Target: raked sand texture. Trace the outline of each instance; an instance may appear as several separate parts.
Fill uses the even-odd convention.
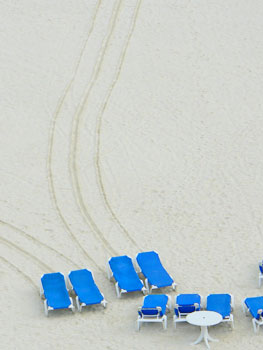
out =
[[[114,287],[106,278],[106,261],[111,256],[127,254],[133,257],[140,251],[157,250],[164,265],[177,282],[179,293],[232,293],[235,297],[235,329],[232,333],[226,324],[210,328],[210,334],[220,340],[210,345],[214,349],[253,349],[263,342],[263,331],[254,336],[250,317],[243,317],[240,303],[244,297],[263,294],[257,287],[257,263],[263,256],[263,195],[263,107],[262,102],[263,80],[263,4],[261,0],[57,0],[38,1],[28,0],[0,1],[0,102],[1,202],[0,229],[1,349],[66,349],[132,350],[137,349],[188,349],[199,333],[199,328],[186,324],[179,324],[175,332],[172,326],[172,312],[168,317],[168,331],[163,331],[160,324],[144,325],[139,333],[135,331],[137,308],[142,302],[142,293],[136,293],[117,299]],[[43,273],[60,271],[66,275],[70,270],[85,267],[93,270],[96,281],[109,303],[105,310],[99,306],[73,314],[69,310],[53,312],[46,319],[38,292],[40,278]],[[163,291],[174,297],[175,293],[168,288]],[[204,349],[206,344],[200,343],[195,349]]]

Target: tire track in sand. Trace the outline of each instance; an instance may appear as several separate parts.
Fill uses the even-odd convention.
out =
[[[115,28],[122,1],[120,0],[114,8],[109,31],[106,37],[105,41],[102,45],[101,53],[96,63],[92,73],[92,77],[83,101],[78,110],[73,118],[72,127],[71,147],[70,158],[70,167],[71,175],[73,186],[74,194],[77,202],[83,215],[83,217],[86,222],[92,229],[96,236],[102,243],[105,248],[109,253],[115,255],[119,255],[115,250],[110,244],[105,237],[103,233],[96,224],[89,212],[83,198],[80,185],[76,159],[77,149],[77,143],[80,123],[84,110],[88,105],[88,100],[93,87],[96,82],[102,67],[107,49],[111,38]]]
[[[27,256],[32,260],[37,262],[39,266],[41,266],[42,269],[44,266],[44,269],[50,272],[54,272],[52,268],[36,257],[30,253],[25,250],[14,243],[5,238],[1,237],[0,236],[0,241],[4,243],[5,245],[10,246],[13,248],[14,248],[23,254]]]
[[[102,120],[109,101],[120,76],[123,65],[130,41],[136,25],[138,15],[142,0],[139,0],[137,3],[132,21],[126,41],[121,54],[117,70],[114,78],[110,86],[98,117],[97,128],[96,132],[97,138],[96,146],[95,163],[97,174],[100,192],[104,200],[106,206],[112,217],[132,244],[140,251],[142,250],[129,232],[120,221],[112,207],[110,201],[106,192],[103,180],[101,168],[101,136]]]
[[[54,145],[54,138],[57,120],[65,100],[75,79],[76,74],[78,69],[83,55],[90,37],[93,31],[95,22],[101,2],[101,0],[98,0],[92,21],[92,23],[88,33],[87,38],[83,46],[80,54],[74,71],[71,79],[66,88],[64,93],[60,99],[57,106],[53,117],[51,123],[51,127],[49,143],[48,151],[47,164],[48,179],[50,194],[52,200],[55,206],[57,213],[65,227],[71,238],[78,247],[85,257],[89,259],[91,263],[95,266],[102,272],[104,272],[102,268],[97,264],[95,260],[90,257],[90,256],[82,246],[68,224],[61,210],[57,199],[52,168],[53,153]]]
[[[44,243],[27,233],[21,229],[9,223],[2,220],[0,220],[0,224],[1,224],[10,228],[15,231],[20,233],[23,236],[35,243],[46,248],[62,258],[65,261],[69,264],[75,266],[76,268],[80,268],[80,266],[78,265],[72,260],[66,256],[62,253],[58,251],[52,247]]]
[[[38,287],[32,279],[16,266],[6,259],[4,257],[0,256],[0,260],[17,272],[18,274],[23,276],[24,279],[32,285],[37,292],[39,292],[39,288]]]

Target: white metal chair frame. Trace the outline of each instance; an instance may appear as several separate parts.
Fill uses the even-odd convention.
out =
[[[136,328],[139,332],[141,325],[141,323],[146,322],[159,322],[163,324],[163,329],[167,330],[167,317],[165,314],[161,316],[162,308],[158,306],[156,308],[140,307],[138,309],[139,314],[137,320],[137,326]],[[171,299],[170,295],[169,297],[168,295],[168,300],[167,307],[166,307],[169,313],[170,312],[172,308]],[[154,311],[158,311],[158,313],[153,315],[144,314],[143,311],[143,310]]]

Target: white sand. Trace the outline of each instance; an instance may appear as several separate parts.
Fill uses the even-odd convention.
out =
[[[257,263],[262,257],[263,163],[262,159],[263,23],[263,4],[261,0],[149,0],[103,1],[59,0],[51,1],[11,0],[0,2],[0,40],[1,202],[0,243],[1,349],[189,349],[189,344],[199,333],[199,328],[181,323],[175,333],[172,326],[172,313],[168,318],[168,329],[165,333],[159,325],[144,325],[140,333],[135,332],[136,311],[142,300],[142,294],[126,295],[117,301],[113,284],[106,279],[106,261],[110,256],[126,254],[134,257],[139,250],[157,250],[164,264],[178,284],[178,292],[198,292],[204,295],[214,292],[231,292],[236,298],[235,329],[232,333],[226,325],[215,326],[210,333],[221,341],[210,346],[214,349],[253,349],[262,342],[263,333],[255,337],[250,319],[243,316],[240,303],[244,297],[263,294],[257,287]],[[97,283],[109,302],[107,310],[95,307],[73,315],[68,311],[53,312],[46,319],[37,289],[42,274],[53,271],[67,272],[80,267],[92,268]],[[194,349],[205,349],[203,342]],[[163,290],[174,297],[175,292]]]

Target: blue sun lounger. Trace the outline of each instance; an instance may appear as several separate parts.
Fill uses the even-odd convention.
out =
[[[143,302],[143,306],[138,308],[137,329],[138,330],[140,330],[141,323],[146,322],[160,322],[163,324],[163,328],[166,329],[167,327],[167,316],[165,315],[166,311],[166,309],[171,310],[171,300],[169,296],[167,295],[148,295],[144,297]]]
[[[222,322],[230,322],[231,328],[232,330],[234,327],[234,321],[232,312],[234,308],[234,298],[232,295],[228,294],[211,294],[207,296],[207,304],[206,309],[209,311],[213,311],[218,313],[221,314],[223,319]]]
[[[47,317],[50,310],[61,309],[66,309],[68,308],[72,310],[73,313],[75,310],[72,299],[69,295],[66,285],[64,276],[58,272],[56,273],[52,273],[44,274],[41,278],[40,295],[43,299],[44,296],[44,306],[45,314]]]
[[[109,268],[108,271],[108,275],[109,279],[114,278],[116,282],[115,285],[117,296],[119,299],[122,293],[132,292],[137,291],[142,291],[145,295],[146,289],[143,283],[140,279],[135,270],[133,264],[132,259],[126,255],[123,256],[113,257],[108,261]]]
[[[146,277],[145,282],[148,293],[151,293],[151,290],[154,289],[170,286],[175,290],[176,288],[176,284],[172,278],[167,272],[163,266],[161,262],[158,254],[154,251],[147,252],[143,252],[138,254],[136,258],[139,267],[142,273]]]
[[[243,302],[243,311],[247,316],[248,312],[252,315],[252,322],[255,334],[256,333],[257,333],[259,329],[260,326],[263,325],[263,296],[258,296],[260,297],[254,297],[246,298]]]
[[[76,270],[70,272],[68,277],[69,283],[76,295],[76,301],[79,312],[81,312],[83,306],[93,305],[96,304],[102,304],[105,308],[107,303],[103,295],[100,291],[94,281],[93,277],[92,272],[86,269],[82,269],[80,270]]]
[[[201,303],[202,297],[198,294],[180,294],[175,297],[175,304],[174,313],[175,313],[173,318],[175,329],[176,327],[176,323],[179,322],[185,322],[186,320],[186,316],[191,313],[196,311],[200,311],[201,307]]]

